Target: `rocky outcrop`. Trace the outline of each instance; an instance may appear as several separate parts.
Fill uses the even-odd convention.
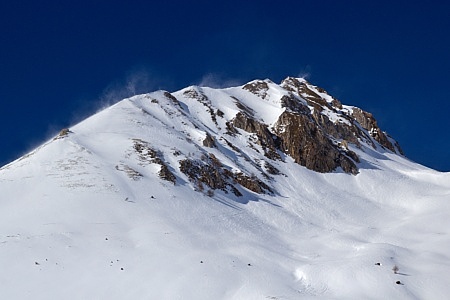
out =
[[[374,140],[383,147],[392,151],[403,155],[403,152],[397,142],[392,139],[378,127],[377,123],[373,115],[358,108],[344,109],[341,102],[329,95],[324,89],[312,85],[303,79],[288,77],[281,84],[282,87],[295,95],[306,101],[309,106],[313,108],[312,116],[315,121],[327,135],[339,141],[345,140],[350,143],[360,147],[360,142],[364,142],[376,149],[377,146]],[[332,122],[326,116],[325,109],[335,115],[339,116],[339,120]],[[299,112],[294,101],[283,101],[290,107],[294,106],[295,109],[290,110]],[[355,157],[356,155],[349,153],[351,157]],[[307,112],[304,109],[302,113]]]
[[[239,172],[241,173],[233,174],[233,176],[234,180],[242,186],[254,192],[261,194],[265,194],[266,192],[267,191],[272,192],[272,191],[268,185],[267,185],[262,181],[258,179],[255,175],[250,176],[243,174],[245,173]]]
[[[243,89],[248,91],[264,99],[267,97],[267,92],[269,89],[268,83],[264,81],[260,80],[255,80],[257,81],[253,81],[243,86]]]
[[[332,109],[342,109],[342,103],[338,100],[330,95],[322,88],[312,85],[304,79],[289,77],[282,81],[281,86],[287,90],[291,91],[307,101],[309,105],[321,110],[325,107]],[[328,99],[324,99],[325,95]]]
[[[206,133],[206,136],[204,140],[203,141],[203,146],[211,148],[216,147],[215,139],[208,133]]]
[[[340,166],[346,173],[357,174],[358,169],[354,162],[359,162],[359,159],[355,153],[346,148],[342,148],[330,138],[330,136],[312,116],[307,114],[300,106],[296,106],[300,112],[285,111],[278,120],[270,131],[266,125],[243,113],[238,113],[232,123],[234,127],[239,128],[257,136],[256,143],[263,148],[265,156],[274,159],[281,159],[278,150],[294,158],[295,162],[312,170],[320,172],[331,172]],[[325,117],[320,122],[325,123],[332,128],[331,122]]]
[[[160,170],[158,173],[158,175],[161,179],[172,182],[174,185],[176,182],[176,176],[172,173],[168,167],[164,162],[162,158],[162,154],[152,148],[149,143],[139,139],[133,139],[133,147],[135,152],[138,156],[138,159],[144,164],[157,164],[161,166]]]
[[[328,135],[336,140],[344,140],[348,143],[354,144],[355,146],[360,147],[360,140],[369,143],[373,148],[375,145],[368,134],[355,124],[353,119],[344,114],[341,114],[341,118],[346,121],[340,122],[331,122],[327,116],[315,110],[311,115],[314,120],[323,130]]]
[[[354,108],[352,113],[352,117],[365,129],[369,132],[370,136],[376,140],[380,145],[396,153],[396,147],[400,154],[404,154],[397,142],[395,146],[389,140],[385,133],[378,127],[377,122],[371,113],[366,112],[359,108]]]
[[[283,88],[296,94],[306,100],[308,104],[312,106],[317,110],[322,111],[326,107],[331,109],[331,105],[316,92],[307,85],[306,81],[301,81],[296,78],[288,77],[280,84]]]
[[[280,150],[284,152],[293,158],[295,162],[312,170],[319,172],[331,172],[340,166],[346,173],[357,174],[358,169],[354,162],[346,155],[345,150],[339,149],[338,145],[334,144],[318,124],[309,116],[301,114],[296,114],[289,112],[284,112],[279,118],[274,127],[274,131],[280,141]]]
[[[338,100],[330,96],[322,89],[311,85],[304,80],[293,78],[288,78],[280,85],[289,93],[281,96],[280,101],[282,107],[286,108],[272,128],[257,120],[245,110],[238,113],[232,122],[233,126],[256,135],[256,141],[264,150],[266,156],[272,159],[281,159],[279,151],[291,156],[297,163],[309,169],[319,172],[331,172],[340,167],[345,173],[358,174],[357,164],[360,160],[356,153],[349,149],[348,142],[360,147],[360,140],[373,143],[371,138],[361,127],[356,125],[356,121],[342,110],[343,106]],[[269,87],[266,81],[254,81],[242,87],[261,97],[267,93]],[[326,110],[339,116],[339,120],[333,122],[325,115]],[[343,147],[341,141],[346,141]]]
[[[288,77],[278,86],[269,80],[256,80],[242,86],[243,89],[264,100],[270,105],[278,106],[279,117],[275,123],[266,124],[262,118],[268,114],[259,111],[258,106],[251,103],[249,99],[256,101],[253,96],[244,99],[246,93],[231,93],[227,95],[233,99],[234,107],[225,109],[226,114],[218,108],[214,107],[201,88],[193,87],[183,90],[183,96],[195,99],[206,107],[218,129],[233,140],[244,131],[251,134],[247,135],[247,147],[272,160],[284,160],[285,155],[292,157],[295,162],[313,171],[325,173],[340,170],[350,174],[357,174],[360,158],[352,149],[358,148],[364,150],[364,147],[382,147],[393,152],[402,154],[399,144],[379,128],[373,115],[355,107],[342,105],[340,101],[330,95],[323,89],[313,85],[304,79]],[[186,173],[193,180],[212,189],[228,189],[236,183],[256,192],[269,191],[269,187],[252,176],[229,174],[226,168],[211,168],[202,163],[185,161],[182,166],[183,170],[193,169],[194,173]],[[221,143],[247,161],[252,161],[251,155],[239,149],[223,136],[218,136],[214,129],[207,127],[203,147],[221,149]],[[271,164],[267,163],[257,169],[270,181],[270,175],[278,175],[282,173]],[[230,120],[230,113],[233,109],[238,111]],[[218,126],[218,119],[225,126]],[[202,175],[194,175],[195,172]]]
[[[204,192],[205,186],[213,190],[221,190],[226,193],[231,192],[239,197],[243,194],[236,188],[235,184],[237,184],[259,194],[272,193],[272,191],[269,186],[255,176],[249,176],[241,172],[235,173],[232,172],[224,166],[221,163],[212,153],[207,155],[203,155],[201,160],[189,159],[184,159],[180,161],[180,171],[185,174],[194,185],[198,191]]]
[[[162,164],[159,173],[158,171],[158,175],[161,179],[172,182],[174,184],[176,183],[176,179],[175,175],[171,172],[167,166],[168,165]]]
[[[54,140],[61,139],[65,138],[66,137],[71,133],[73,133],[67,128],[63,128],[65,129],[62,129],[59,133],[54,139]]]
[[[281,106],[287,108],[287,110],[303,114],[309,114],[311,111],[309,107],[299,99],[292,94],[288,95],[290,96],[284,95],[280,98]]]
[[[245,113],[239,112],[233,120],[232,123],[234,127],[242,129],[250,133],[254,133],[257,138],[256,143],[262,147],[266,156],[272,159],[281,159],[277,151],[277,147],[275,142],[276,138],[269,130],[267,125],[260,122]]]

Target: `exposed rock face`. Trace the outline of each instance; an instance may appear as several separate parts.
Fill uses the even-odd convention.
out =
[[[296,114],[288,112],[284,112],[279,118],[273,129],[280,140],[280,149],[291,157],[298,163],[312,170],[320,172],[330,172],[340,167],[347,173],[358,174],[358,169],[353,161],[328,138],[326,134],[318,124],[313,121],[310,116],[300,114]]]
[[[403,155],[403,152],[397,142],[388,138],[388,135],[379,128],[375,119],[372,114],[355,107],[348,109],[344,108],[340,101],[332,97],[321,88],[312,85],[303,79],[289,77],[281,83],[282,87],[303,99],[314,108],[312,116],[318,126],[319,125],[327,135],[337,140],[344,140],[359,147],[361,142],[364,142],[376,149],[376,145],[373,140],[377,142],[383,147],[391,151],[399,153]],[[325,112],[328,111],[339,116],[339,120],[332,122],[328,119]],[[347,150],[347,155],[351,157],[355,162],[359,162],[355,153],[349,153]],[[295,103],[293,100],[288,103]]]
[[[299,164],[317,172],[331,172],[340,167],[345,173],[358,174],[358,168],[356,164],[360,162],[359,156],[348,148],[350,143],[359,148],[364,143],[376,149],[378,144],[387,149],[394,152],[403,153],[395,141],[391,142],[387,135],[381,131],[372,115],[358,108],[350,107],[344,107],[340,101],[334,98],[321,88],[312,85],[303,79],[288,77],[280,85],[286,92],[279,100],[281,105],[285,110],[271,127],[255,118],[253,110],[236,100],[236,104],[240,109],[231,123],[227,123],[228,133],[237,133],[232,127],[241,129],[250,133],[254,133],[256,137],[256,143],[262,147],[266,156],[272,159],[281,159],[280,153],[284,153],[290,156]],[[245,84],[242,88],[267,101],[272,82],[268,80],[258,80]],[[333,117],[332,121],[329,116]]]
[[[282,107],[284,107],[291,111],[304,114],[309,114],[310,112],[310,108],[292,94],[288,95],[290,96],[283,95],[281,99],[281,103]]]
[[[264,150],[266,156],[272,159],[282,159],[276,150],[280,150],[294,158],[294,161],[312,170],[320,172],[330,172],[341,166],[346,173],[357,174],[358,169],[352,160],[359,161],[357,155],[353,152],[349,155],[345,152],[352,152],[348,150],[339,149],[339,145],[333,143],[321,126],[309,115],[305,114],[303,109],[300,109],[301,113],[290,112],[286,111],[281,115],[276,123],[273,127],[273,132],[269,131],[268,126],[259,122],[247,115],[242,113],[238,113],[233,121],[233,125],[248,132],[257,134],[257,142]]]
[[[313,106],[316,110],[322,111],[324,107],[331,108],[331,105],[316,92],[309,88],[305,81],[300,81],[295,78],[289,77],[283,81],[281,85],[284,88],[298,95],[307,101],[309,105]]]
[[[133,147],[135,152],[138,156],[138,159],[144,164],[157,164],[161,166],[160,170],[158,174],[160,178],[173,183],[174,185],[176,182],[176,177],[169,169],[162,158],[162,154],[152,148],[148,142],[143,141],[139,139],[133,139]],[[139,174],[134,174],[134,177],[139,176],[139,177],[143,176],[138,172],[134,171]],[[130,167],[127,168],[132,170]]]
[[[242,186],[254,192],[261,194],[265,194],[266,192],[267,191],[272,192],[272,191],[269,186],[267,186],[264,182],[260,180],[255,176],[250,176],[243,174],[245,173],[239,172],[241,173],[233,174],[233,176],[234,180]]]
[[[223,166],[217,158],[212,154],[204,155],[202,160],[197,160],[185,159],[180,161],[180,171],[188,176],[189,180],[194,183],[198,190],[203,192],[205,185],[213,190],[219,189],[227,193],[231,192],[238,196],[242,196],[242,194],[235,186],[236,183],[256,193],[264,194],[268,192],[273,193],[269,186],[255,176],[249,176],[241,172],[237,173],[232,172]]]
[[[355,126],[352,119],[345,115],[341,115],[341,118],[347,122],[332,122],[326,115],[322,114],[317,111],[312,112],[312,117],[315,121],[328,135],[337,140],[345,140],[359,147],[360,145],[360,139],[372,144],[372,146],[376,146],[372,142],[368,135],[364,132],[357,126]]]
[[[252,82],[251,82],[243,86],[243,89],[247,90],[260,97],[264,99],[266,98],[269,87],[267,82],[261,80],[257,80]]]
[[[230,175],[219,166],[196,160],[185,159],[180,161],[180,171],[186,175],[197,187],[201,192],[203,189],[203,184],[204,184],[212,189],[219,189],[224,191],[228,191],[228,187],[235,188],[228,181]],[[240,195],[239,191],[233,189],[234,193],[239,196]]]
[[[59,133],[54,139],[54,140],[61,139],[65,138],[66,137],[71,133],[73,133],[67,128],[63,128],[65,129],[62,129]]]
[[[232,123],[234,127],[242,129],[250,133],[256,134],[257,139],[257,143],[263,148],[267,157],[274,159],[280,159],[280,157],[276,150],[276,146],[275,141],[276,137],[268,130],[268,126],[262,123],[257,121],[250,116],[244,113],[239,112],[234,119]]]
[[[302,109],[301,113],[310,114],[315,121],[317,125],[319,125],[326,134],[337,140],[345,140],[360,147],[360,139],[370,143],[372,143],[370,137],[357,126],[353,117],[349,115],[347,110],[344,110],[340,101],[330,96],[326,91],[319,87],[312,86],[305,80],[300,80],[296,78],[289,77],[282,82],[281,86],[287,90],[293,92],[292,101],[285,101],[287,107],[296,112],[299,112],[297,103],[299,102],[298,98],[304,99],[309,106],[313,107],[312,113],[308,106],[303,106],[308,109]],[[339,120],[334,122],[331,121],[324,112],[328,111],[339,116]],[[372,146],[375,147],[374,143]]]
[[[175,175],[171,172],[167,166],[168,165],[162,164],[161,167],[160,171],[158,173],[159,177],[164,180],[172,182],[174,184],[176,183],[176,179]]]
[[[207,133],[205,139],[203,140],[203,144],[206,148],[207,147],[211,148],[216,147],[215,140],[209,133]]]
[[[352,115],[359,124],[365,129],[366,129],[373,138],[384,147],[394,152],[396,151],[396,147],[400,154],[404,154],[397,142],[395,147],[389,140],[384,132],[378,127],[377,122],[371,113],[366,112],[358,108],[354,108]]]

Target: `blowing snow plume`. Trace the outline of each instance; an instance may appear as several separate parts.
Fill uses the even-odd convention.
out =
[[[127,73],[124,79],[116,81],[107,86],[100,96],[100,104],[102,109],[116,103],[122,99],[130,97],[138,94],[142,94],[153,90],[158,87],[158,81],[151,75],[149,71],[142,69],[138,69],[127,72]]]
[[[224,88],[241,85],[244,81],[245,80],[233,79],[223,79],[221,75],[213,73],[209,73],[205,75],[204,75],[198,85],[202,87],[220,88]]]

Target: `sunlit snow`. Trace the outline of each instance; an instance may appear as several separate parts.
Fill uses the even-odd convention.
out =
[[[338,171],[327,174],[313,172],[295,163],[288,157],[283,161],[272,161],[248,146],[245,133],[233,137],[225,134],[226,124],[239,110],[233,97],[237,98],[267,124],[273,124],[284,109],[277,102],[284,92],[278,85],[271,83],[267,101],[240,88],[216,89],[192,87],[173,93],[180,103],[176,104],[161,91],[126,99],[72,127],[66,137],[49,141],[29,155],[0,169],[0,283],[2,299],[309,299],[446,299],[450,293],[450,174],[431,170],[380,147],[375,150],[364,144],[361,148],[350,146],[361,158],[360,173],[355,176]],[[232,169],[259,174],[255,161],[267,160],[282,172],[269,180],[275,195],[257,194],[242,188],[243,198],[216,190],[212,197],[195,190],[185,175],[178,171],[180,160],[187,157],[199,158],[208,151]],[[178,177],[175,185],[158,177],[159,166],[142,162],[133,150],[133,139],[145,141],[158,151],[168,167]],[[201,145],[207,132],[224,138],[243,152],[239,155],[221,139],[217,148],[206,148]],[[203,104],[183,92],[193,89],[205,94],[211,103]],[[225,117],[211,120],[210,108],[222,111]],[[141,176],[130,178],[129,168]]]

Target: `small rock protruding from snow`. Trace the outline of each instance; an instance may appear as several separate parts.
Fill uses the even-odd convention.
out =
[[[63,128],[65,129],[62,129],[54,139],[54,140],[61,139],[62,139],[68,136],[70,132],[71,134],[72,132],[67,128]]]

